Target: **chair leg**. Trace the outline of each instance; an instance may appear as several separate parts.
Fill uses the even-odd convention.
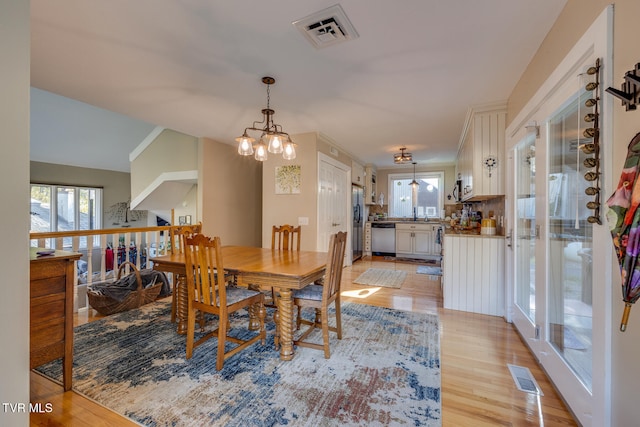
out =
[[[323,340],[324,355],[325,359],[330,359],[329,338],[328,311],[325,306],[320,315],[321,317],[321,324]],[[317,310],[316,315],[316,322],[317,320],[318,312]]]
[[[219,318],[217,352],[216,370],[220,370],[223,368],[225,352],[225,343],[227,334],[228,322],[228,315],[224,319],[221,315]]]
[[[339,296],[335,301],[336,321],[336,329],[337,337],[338,339],[342,339],[341,315],[341,309]]]
[[[189,359],[192,357],[194,345],[195,325],[196,310],[192,308],[189,312],[187,322],[187,328],[186,351],[186,358]]]

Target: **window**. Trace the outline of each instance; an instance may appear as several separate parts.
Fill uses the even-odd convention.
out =
[[[423,172],[415,174],[415,178],[419,185],[415,186],[410,185],[414,178],[414,174],[390,174],[388,179],[389,197],[389,216],[396,218],[406,217],[413,218],[414,214],[419,218],[439,218],[439,213],[444,205],[444,192],[442,191],[444,180],[443,172]]]
[[[37,232],[83,230],[102,229],[102,189],[98,188],[48,185],[44,184],[31,184],[31,198],[30,209],[31,223],[30,232]],[[71,247],[71,239],[64,239],[64,247]],[[86,248],[86,239],[81,239],[80,246]]]

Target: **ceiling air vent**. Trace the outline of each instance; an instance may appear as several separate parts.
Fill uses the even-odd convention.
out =
[[[330,7],[293,22],[293,24],[311,43],[316,48],[322,48],[358,38],[359,36],[340,5],[337,4]]]

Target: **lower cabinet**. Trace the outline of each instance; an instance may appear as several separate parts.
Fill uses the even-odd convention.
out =
[[[405,257],[426,258],[440,255],[440,250],[441,246],[437,241],[437,232],[440,225],[426,224],[396,224],[396,257]]]
[[[491,237],[485,236],[453,235],[446,235],[444,239],[443,274],[443,308],[499,316],[504,316],[505,309],[504,261],[505,251],[504,237],[500,236]]]

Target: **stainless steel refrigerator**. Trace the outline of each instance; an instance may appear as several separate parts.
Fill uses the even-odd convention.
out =
[[[363,242],[364,222],[363,218],[364,212],[364,191],[362,187],[356,185],[352,185],[352,203],[353,221],[351,234],[352,238],[352,253],[353,251],[352,260],[354,261],[361,258],[363,254]]]

